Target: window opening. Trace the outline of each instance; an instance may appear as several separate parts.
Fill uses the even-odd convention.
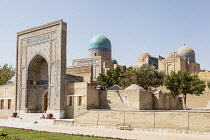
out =
[[[4,96],[7,96],[8,94],[8,88],[5,87],[4,90]]]
[[[107,95],[107,100],[110,100],[111,96],[109,95]]]
[[[73,96],[69,96],[69,106],[73,106]]]
[[[12,109],[11,108],[11,99],[8,99],[8,110]]]
[[[4,100],[1,100],[1,109],[5,108],[4,107]]]
[[[78,99],[78,106],[81,106],[82,104],[82,96],[79,96]]]
[[[127,101],[128,99],[128,95],[124,95],[124,101]]]

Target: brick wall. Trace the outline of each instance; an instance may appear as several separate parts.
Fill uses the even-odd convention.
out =
[[[176,129],[197,130],[201,130],[210,131],[210,112],[180,111],[166,111],[168,112],[162,111],[111,111],[105,110],[107,111],[99,110],[92,110],[85,112],[85,113],[75,117],[75,120],[74,118],[76,124],[85,124],[100,125],[104,125],[115,126],[120,123],[126,123],[131,124],[132,127],[139,127],[160,128]]]

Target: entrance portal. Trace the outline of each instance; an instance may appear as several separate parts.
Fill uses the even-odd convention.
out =
[[[43,95],[43,101],[42,112],[46,112],[48,105],[48,91],[46,91]]]
[[[28,83],[27,102],[26,106],[31,113],[35,113],[42,112],[47,110],[47,105],[48,91],[46,93],[46,90],[48,90],[48,65],[46,60],[45,59],[45,58],[40,55],[36,55],[32,61],[31,62],[28,69]]]

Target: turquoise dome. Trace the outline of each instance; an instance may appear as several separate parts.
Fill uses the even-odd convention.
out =
[[[89,49],[107,49],[111,50],[111,43],[109,39],[105,36],[101,34],[99,34],[95,36],[90,40],[89,45]]]
[[[113,59],[112,60],[113,65],[114,64],[118,64],[117,60]]]

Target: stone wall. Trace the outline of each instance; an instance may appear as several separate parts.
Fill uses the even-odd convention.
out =
[[[73,75],[69,74],[66,74],[66,82],[69,83],[79,82],[83,82],[84,77],[80,76]]]
[[[171,98],[166,94],[162,93],[159,91],[156,92],[158,93],[154,93],[153,96],[153,109],[156,110],[179,110],[183,109],[182,97]]]
[[[66,73],[69,74],[73,75],[82,76],[84,81],[89,83],[93,83],[92,82],[93,77],[92,79],[92,72],[93,74],[92,69],[92,65],[88,65],[84,66],[77,66],[67,67],[66,69]]]
[[[165,128],[182,129],[188,129],[188,112],[155,112],[154,115],[155,121],[154,126],[155,124],[155,128]]]
[[[87,82],[79,82],[75,83],[67,83],[67,87],[66,91],[67,95],[67,101],[69,97],[68,95],[72,95],[72,105],[69,105],[69,103],[67,103],[67,111],[66,109],[67,118],[73,118],[73,117],[78,115],[81,114],[87,110]],[[82,99],[81,105],[78,104],[79,100],[78,101],[80,95]]]
[[[183,109],[182,99],[181,97],[173,98],[169,98],[167,94],[163,94],[161,91],[157,91],[157,93],[153,93],[152,91],[145,91],[136,89],[133,89],[129,90],[107,90],[107,99],[105,99],[105,93],[103,92],[100,97],[103,98],[102,106],[105,106],[106,109],[117,110],[150,110],[154,109],[159,110],[178,110]],[[106,104],[104,101],[106,101],[107,100]]]
[[[207,85],[207,84],[210,80],[210,72],[199,72],[198,75],[199,79],[203,80],[206,84]],[[205,91],[210,91],[210,89],[207,87],[209,86],[206,86]]]
[[[99,93],[97,89],[95,89],[95,87],[90,86],[89,87],[87,82],[79,82],[75,83],[67,83],[67,90],[66,88],[67,96],[67,101],[69,102],[70,95],[71,96],[73,104],[71,106],[68,102],[67,105],[67,111],[66,109],[67,118],[72,118],[75,116],[81,115],[82,114],[88,110],[86,109],[98,109],[99,107]],[[81,105],[79,102],[79,98],[81,98]]]
[[[150,91],[140,91],[140,102],[139,109],[142,110],[152,110],[153,108],[153,93]]]
[[[205,109],[207,107],[208,103],[210,100],[210,93],[208,92],[204,92],[206,93],[199,95],[201,96],[192,95],[188,94],[186,98],[187,109],[188,108],[196,108]],[[181,95],[180,95],[181,97],[183,96]]]
[[[78,116],[74,118],[75,124],[83,124],[102,125],[106,125],[115,126],[118,124],[122,123],[126,123],[131,124],[132,127],[139,127],[160,128],[176,129],[197,130],[201,130],[210,131],[210,112],[180,111],[127,111],[122,111],[94,110],[90,110],[81,115]]]
[[[100,104],[99,99],[99,92],[95,87],[89,86],[87,88],[87,109],[99,109]]]
[[[109,106],[111,110],[139,110],[140,104],[140,90],[131,90],[133,91],[127,90],[107,90],[107,97],[109,97],[109,99],[107,99],[108,106]],[[127,96],[127,100],[126,101],[125,96]]]

